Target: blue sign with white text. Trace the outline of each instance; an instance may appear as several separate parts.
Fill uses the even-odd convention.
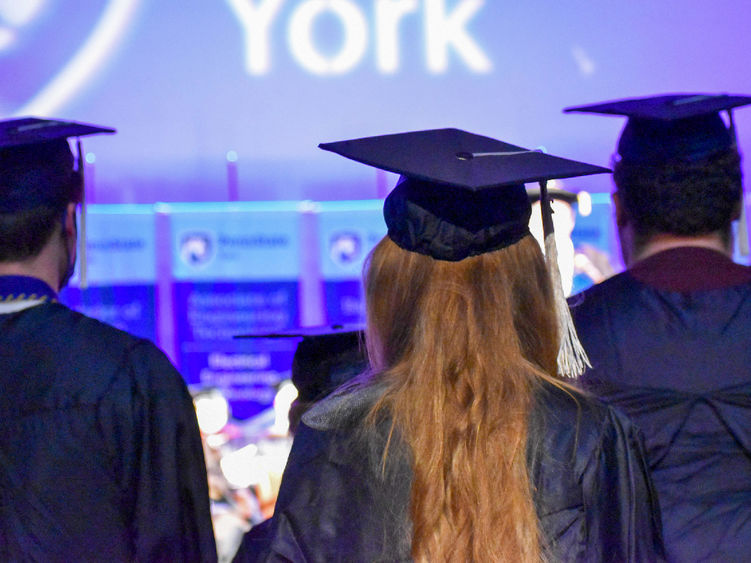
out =
[[[218,388],[229,398],[235,418],[245,418],[271,405],[277,384],[288,376],[293,344],[289,342],[284,350],[272,354],[262,342],[235,339],[237,335],[277,332],[299,325],[300,215],[296,204],[261,204],[227,205],[169,205],[172,244],[174,325],[179,367],[190,384]]]
[[[323,279],[328,323],[359,323],[364,319],[364,307],[362,287],[362,270],[367,255],[386,233],[386,228],[382,213],[383,202],[379,200],[345,202],[325,202],[320,204],[319,223],[319,250],[321,258],[321,275]]]
[[[155,218],[152,206],[142,205],[89,205],[86,216],[86,288],[80,287],[83,256],[79,256],[77,268],[68,288],[64,289],[60,295],[61,302],[87,315],[142,337],[156,341],[156,297]]]

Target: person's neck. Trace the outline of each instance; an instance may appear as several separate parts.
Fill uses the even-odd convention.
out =
[[[732,251],[726,241],[720,234],[714,233],[697,236],[680,236],[664,233],[654,235],[635,252],[631,261],[631,265],[643,260],[660,252],[676,248],[685,247],[696,247],[714,250],[732,258]]]
[[[59,291],[60,285],[59,261],[56,253],[48,244],[38,255],[23,261],[4,262],[0,262],[0,276],[26,276],[36,278],[44,282],[55,291]]]

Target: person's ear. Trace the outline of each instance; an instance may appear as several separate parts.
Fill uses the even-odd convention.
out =
[[[619,191],[614,191],[611,196],[614,208],[616,225],[619,227],[623,227],[627,225],[629,221],[628,216],[624,208]]]
[[[64,217],[64,222],[62,226],[64,235],[67,237],[73,236],[74,240],[77,235],[76,210],[77,205],[71,201],[66,207]]]
[[[741,210],[743,203],[743,198],[741,198],[741,200],[737,202],[736,203],[733,208],[731,216],[731,221],[736,221],[740,219],[741,215]]]

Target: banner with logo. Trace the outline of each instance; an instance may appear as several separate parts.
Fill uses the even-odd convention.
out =
[[[78,257],[76,272],[68,287],[61,292],[60,300],[71,308],[137,335],[157,342],[156,317],[157,311],[155,293],[156,272],[155,267],[155,225],[153,208],[149,205],[90,205],[87,210],[86,225],[86,244],[87,288],[79,288],[82,256]]]
[[[337,323],[347,324],[361,322],[364,318],[364,306],[362,290],[362,271],[365,258],[370,251],[385,235],[387,230],[383,217],[383,203],[380,199],[344,202],[328,202],[320,203],[319,223],[318,227],[321,264],[320,268],[324,286],[327,319],[330,324]]]
[[[189,384],[219,388],[229,400],[236,418],[247,418],[270,405],[276,386],[288,376],[295,342],[283,341],[270,346],[268,340],[236,339],[238,335],[278,332],[299,325],[298,289],[300,273],[299,230],[300,214],[296,203],[270,202],[238,204],[177,204],[167,206],[172,244],[173,312],[176,361]]]

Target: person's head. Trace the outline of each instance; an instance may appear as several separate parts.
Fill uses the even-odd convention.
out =
[[[692,161],[673,159],[657,163],[641,164],[622,160],[614,165],[616,219],[619,230],[623,239],[625,229],[629,229],[632,248],[629,253],[636,256],[655,236],[663,234],[686,238],[717,234],[729,250],[731,246],[731,223],[739,217],[742,200],[742,180],[739,155],[735,148],[729,148]]]
[[[306,335],[298,345],[293,356],[291,377],[298,394],[289,411],[290,432],[295,432],[302,416],[314,403],[325,397],[337,388],[365,370],[367,366],[367,358],[362,340],[363,335],[361,330],[337,330],[332,328],[330,332]]]
[[[609,102],[567,110],[628,116],[626,124],[619,138],[613,177],[616,189],[613,195],[617,227],[626,264],[633,262],[657,237],[690,242],[692,238],[715,236],[731,252],[731,222],[739,217],[742,203],[742,183],[740,157],[732,124],[728,128],[719,113],[751,103],[751,98],[743,96],[683,95],[676,94]]]
[[[83,183],[79,160],[78,167],[74,166],[74,159],[67,137],[113,131],[104,128],[69,122],[24,118],[0,121],[0,263],[25,263],[32,260],[51,244],[52,254],[59,263],[59,278],[62,286],[70,275],[75,261],[76,224],[75,219],[76,205],[82,201]]]
[[[527,420],[536,387],[544,380],[555,380],[559,347],[557,308],[550,276],[539,246],[529,231],[530,202],[523,182],[608,171],[456,130],[437,130],[355,140],[321,146],[350,158],[403,175],[383,205],[388,234],[372,251],[366,262],[364,275],[367,318],[366,341],[373,375],[385,384],[385,391],[367,418],[373,425],[386,417],[410,449],[413,471],[410,502],[412,557],[417,561],[457,559],[539,561],[542,545],[526,467]]]
[[[68,204],[79,202],[81,192],[81,178],[73,166],[73,156],[66,140],[62,140],[0,149],[0,184],[2,192],[0,206],[0,261],[22,261],[37,255],[50,238],[54,230],[59,228]]]

